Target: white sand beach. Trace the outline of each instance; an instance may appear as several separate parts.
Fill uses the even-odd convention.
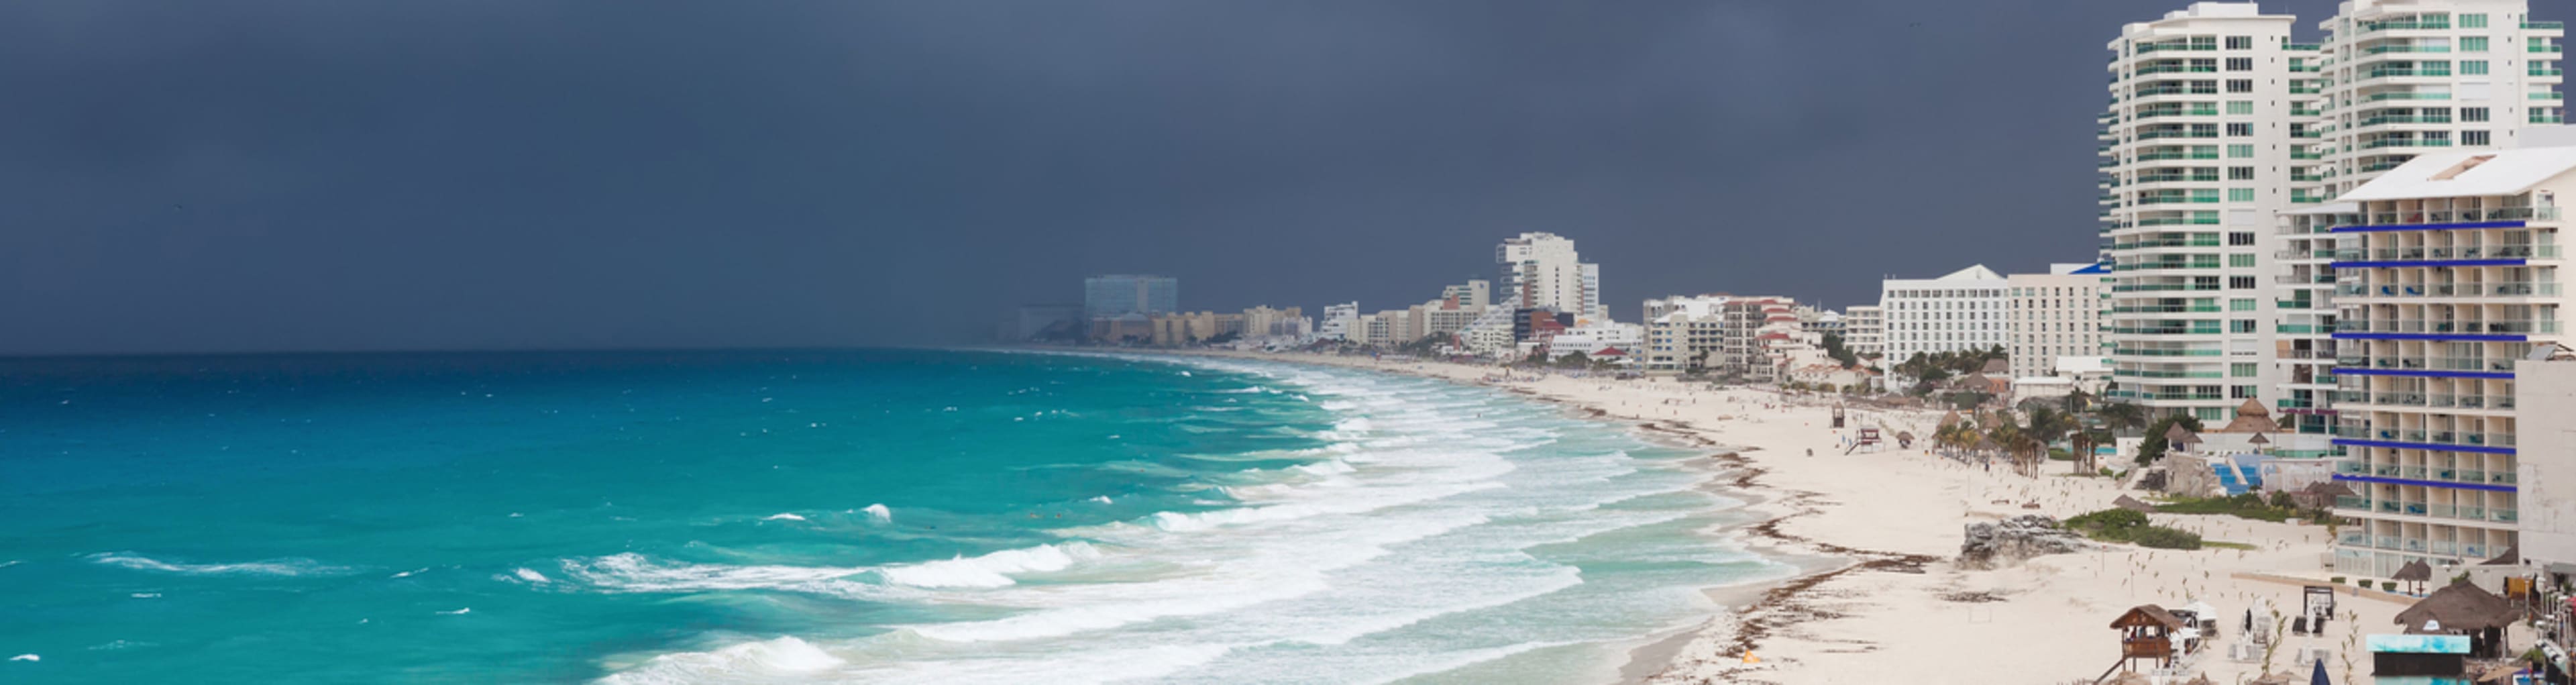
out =
[[[1641,651],[1628,673],[1645,683],[2090,683],[2116,664],[2121,649],[2111,622],[2134,605],[2208,603],[2222,616],[2298,611],[2302,577],[2323,584],[2330,539],[2324,526],[2262,522],[2217,515],[2152,515],[2155,522],[2198,532],[2208,540],[2251,546],[2178,551],[2105,544],[2099,551],[2038,557],[2018,566],[1977,571],[1954,564],[1966,524],[2034,512],[2060,518],[2108,508],[2122,493],[2109,478],[2073,476],[2067,462],[2053,462],[2037,478],[1981,468],[1931,454],[1920,441],[1910,451],[1891,444],[1898,429],[1929,436],[1939,413],[1853,411],[1851,424],[1885,426],[1890,444],[1879,450],[1843,455],[1827,397],[1791,398],[1757,389],[1714,390],[1703,384],[1526,373],[1505,378],[1497,367],[1300,354],[1242,356],[1408,373],[1499,386],[1607,419],[1633,421],[1643,430],[1737,456],[1713,467],[1711,483],[1766,498],[1759,506],[1778,518],[1735,532],[1769,553],[1836,560],[1814,573],[1755,592],[1716,593],[1735,607],[1687,637]],[[2392,632],[2401,601],[2344,587],[2337,593],[2338,619],[2324,636],[2283,636],[2270,670],[2308,672],[2292,655],[2305,648],[2329,648],[2328,672],[2339,683],[2372,683],[2360,635]],[[2240,621],[2231,618],[2215,645],[2188,662],[2216,683],[2240,683],[2264,673],[2264,664],[2230,660],[2226,652]]]

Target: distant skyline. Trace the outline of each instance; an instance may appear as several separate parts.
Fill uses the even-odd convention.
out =
[[[1086,275],[1147,272],[1180,278],[1184,310],[1361,303],[1367,311],[1421,302],[1463,278],[1496,278],[1493,245],[1526,230],[1563,234],[1602,269],[1603,302],[1623,321],[1648,297],[1720,291],[1789,295],[1837,308],[1873,300],[1882,275],[1930,277],[1979,263],[2009,274],[2085,259],[2095,250],[2094,115],[2103,109],[2106,49],[2124,23],[2150,20],[2188,3],[1636,2],[1247,3],[1198,1],[740,4],[482,1],[356,5],[321,1],[151,4],[106,0],[0,3],[0,220],[0,355],[289,351],[824,346],[965,342],[987,337],[1005,306],[1080,301]],[[2264,3],[2311,37],[2333,2]]]

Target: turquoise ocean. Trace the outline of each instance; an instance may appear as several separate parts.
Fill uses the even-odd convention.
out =
[[[828,351],[341,355],[0,360],[0,659],[0,683],[1437,683],[1608,683],[1633,650],[1717,613],[1704,588],[1785,577],[1795,570],[1732,545],[1719,530],[1748,516],[1685,462],[1701,454],[1652,444],[1624,429],[1494,390],[1386,374],[1279,363],[996,352]]]

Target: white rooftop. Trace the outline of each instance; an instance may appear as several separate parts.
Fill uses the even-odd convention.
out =
[[[1943,282],[1955,281],[2004,280],[2004,276],[1980,264],[1955,271],[1932,280]]]
[[[2523,193],[2545,181],[2576,170],[2576,147],[2546,147],[2487,151],[2454,151],[2422,155],[2335,199],[2341,202],[2374,201],[2429,198],[2508,195]]]

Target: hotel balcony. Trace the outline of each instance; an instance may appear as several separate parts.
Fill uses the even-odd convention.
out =
[[[2561,207],[2519,207],[2476,210],[2452,210],[2401,212],[2376,212],[2360,215],[2368,221],[2367,226],[2401,226],[2519,220],[2530,221],[2555,221],[2561,218]]]
[[[2377,356],[2347,354],[2337,357],[2338,368],[2373,370],[2408,370],[2474,372],[2486,373],[2511,371],[2513,360],[2504,358],[2463,357]],[[2502,406],[2510,406],[2510,396],[2502,396],[2508,403]]]
[[[2343,248],[2335,251],[2335,259],[2340,262],[2424,261],[2506,259],[2557,259],[2562,257],[2561,246],[2552,244],[2505,244],[2493,246],[2382,248],[2372,249]]]
[[[2337,286],[2336,293],[2338,300],[2370,300],[2400,298],[2517,298],[2558,296],[2562,291],[2561,284],[2555,282],[2504,281],[2427,284],[2378,284],[2374,285],[2342,284]]]
[[[2341,333],[2402,333],[2425,334],[2504,335],[2554,334],[2559,332],[2561,322],[2552,320],[2525,320],[2491,321],[2469,320],[2412,320],[2378,321],[2345,319],[2337,323],[2335,331]]]

